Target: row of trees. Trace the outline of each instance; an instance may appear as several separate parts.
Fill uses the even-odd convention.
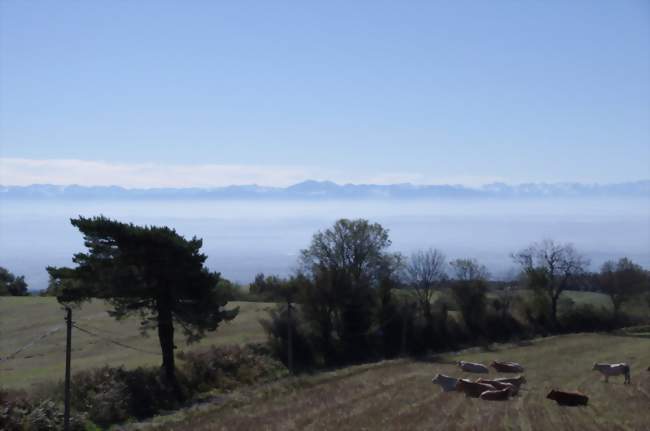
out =
[[[288,333],[292,335],[295,349],[305,353],[304,357],[317,355],[323,364],[363,360],[371,354],[389,356],[406,351],[410,342],[431,349],[436,338],[448,340],[460,333],[448,315],[449,304],[434,300],[435,293],[444,287],[450,289],[453,300],[469,333],[481,334],[486,319],[515,324],[508,312],[508,297],[503,296],[498,315],[487,314],[486,299],[489,275],[485,267],[471,259],[455,259],[448,264],[442,252],[432,249],[415,253],[409,259],[389,251],[391,243],[388,232],[381,225],[363,220],[341,219],[330,228],[314,235],[308,248],[301,251],[299,272],[288,279],[259,275],[250,286],[251,293],[282,299],[284,303],[300,302],[297,312],[290,318],[290,305],[276,311],[265,325],[273,343],[283,351]],[[49,267],[50,289],[63,304],[79,303],[92,298],[104,298],[112,307],[110,314],[118,319],[135,314],[140,317],[142,331],[157,330],[162,354],[162,369],[167,380],[177,389],[174,355],[174,323],[181,327],[188,342],[196,341],[223,322],[234,318],[238,310],[226,310],[225,305],[231,297],[232,286],[205,266],[206,255],[200,252],[202,241],[196,238],[187,240],[168,227],[136,226],[101,217],[89,218],[80,217],[70,221],[83,234],[87,252],[74,254],[75,267]],[[512,255],[520,265],[528,286],[547,300],[552,323],[556,326],[559,297],[585,270],[587,261],[571,246],[544,240]],[[603,268],[603,284],[613,296],[616,310],[636,288],[647,288],[647,274],[636,264],[623,260]]]
[[[451,323],[447,316],[449,305],[443,301],[433,301],[442,289],[450,292],[453,304],[462,317],[462,322],[470,336],[487,336],[485,325],[486,319],[497,325],[518,325],[509,310],[514,295],[507,289],[488,306],[489,273],[486,268],[474,259],[457,259],[448,263],[443,253],[435,249],[418,251],[408,258],[389,251],[390,242],[388,231],[378,224],[362,220],[342,220],[336,222],[332,227],[314,235],[309,247],[301,252],[299,274],[285,281],[277,277],[258,276],[250,289],[256,293],[271,293],[283,297],[287,292],[302,305],[299,317],[282,322],[287,316],[281,312],[274,315],[276,322],[266,323],[272,336],[283,338],[286,325],[294,325],[297,339],[307,339],[326,364],[342,358],[356,361],[378,349],[372,344],[380,342],[379,338],[393,337],[391,343],[406,338],[405,314],[413,316],[415,312],[421,319],[419,337],[430,340],[425,348],[436,344],[433,333],[444,337]],[[512,258],[520,267],[523,287],[530,289],[538,299],[547,330],[559,331],[558,311],[562,292],[578,287],[587,274],[588,261],[570,244],[559,244],[547,239],[512,254]],[[627,259],[604,264],[598,279],[603,291],[610,294],[617,315],[622,303],[645,291],[649,292],[648,273]],[[385,351],[397,349],[383,347]]]
[[[551,324],[557,326],[558,320],[558,305],[562,292],[571,289],[579,290],[586,282],[610,297],[615,315],[619,315],[623,304],[644,293],[650,293],[650,273],[627,258],[622,258],[617,261],[608,261],[603,264],[599,273],[591,274],[587,272],[588,260],[578,253],[572,245],[556,243],[550,240],[545,240],[512,254],[513,260],[520,265],[523,285],[544,298],[549,304],[548,314],[551,320]],[[481,293],[484,293],[489,275],[487,269],[474,260],[460,259],[450,262],[454,282],[450,283],[444,255],[438,250],[431,249],[426,251],[419,251],[412,255],[406,266],[406,283],[414,289],[424,315],[429,315],[433,294],[445,286],[453,286],[452,293],[461,309],[463,316],[469,316],[480,308]],[[469,312],[463,312],[466,307]],[[510,298],[501,298],[506,301]]]

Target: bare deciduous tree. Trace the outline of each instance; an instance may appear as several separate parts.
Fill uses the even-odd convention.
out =
[[[560,244],[548,239],[539,243],[535,243],[511,256],[522,268],[527,277],[528,286],[547,297],[550,302],[550,317],[552,325],[557,326],[557,313],[558,301],[562,292],[568,288],[572,280],[584,273],[588,260],[577,252],[572,244]]]
[[[447,278],[446,271],[446,259],[443,253],[436,249],[429,249],[425,251],[421,250],[412,254],[406,266],[405,271],[407,282],[414,288],[419,305],[423,314],[427,319],[431,319],[431,304],[435,291],[439,289]]]

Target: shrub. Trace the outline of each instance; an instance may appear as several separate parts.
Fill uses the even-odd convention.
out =
[[[0,389],[0,429],[8,431],[17,431],[23,429],[24,417],[31,411],[31,407],[24,393],[18,392],[12,392]]]
[[[186,353],[180,356],[184,361],[182,372],[187,380],[187,384],[192,391],[201,392],[213,389],[230,390],[241,385],[260,383],[274,379],[286,374],[286,369],[276,360],[272,358],[269,351],[265,351],[262,346],[236,346],[212,347],[209,351],[200,353]]]
[[[77,373],[71,378],[71,404],[76,410],[87,412],[93,421],[103,426],[112,423],[121,422],[129,418],[129,411],[130,397],[123,379],[124,370],[120,368],[111,368],[106,366],[101,368]]]
[[[138,368],[134,370],[126,370],[122,367],[113,368],[107,366],[100,368],[76,373],[71,379],[71,405],[78,411],[86,412],[92,421],[102,426],[123,422],[132,417],[140,419],[152,416],[161,410],[170,409],[177,407],[177,402],[173,392],[163,383],[159,368]]]
[[[509,313],[499,312],[501,313],[489,312],[485,316],[484,323],[484,333],[487,338],[492,341],[505,342],[526,335],[526,328]]]
[[[604,331],[613,330],[616,326],[616,320],[611,312],[602,307],[596,307],[592,304],[582,304],[574,307],[560,316],[559,320],[561,332],[581,332]]]
[[[81,412],[84,416],[72,416],[72,430],[92,429],[95,424],[105,427],[134,418],[143,419],[163,411],[179,407],[174,391],[166,384],[160,369],[156,367],[126,370],[122,367],[104,367],[80,372],[73,375],[71,381],[71,406],[73,411]],[[262,346],[231,346],[212,349],[204,353],[178,354],[185,361],[178,375],[179,383],[186,396],[196,392],[215,388],[228,390],[243,384],[250,384],[270,380],[286,373],[286,369],[271,357],[270,351]],[[62,403],[63,383],[42,385],[29,401],[25,393],[0,391],[0,431],[26,430],[33,431],[62,429],[63,415],[61,407]],[[84,423],[84,417],[92,421]]]
[[[0,430],[7,431],[46,431],[62,429],[64,424],[64,416],[62,406],[49,398],[35,403],[28,400],[25,393],[0,389]],[[92,426],[92,424],[86,422],[82,416],[75,414],[71,414],[70,421],[70,429],[73,431],[82,431]]]
[[[316,344],[311,341],[303,323],[300,313],[296,311],[292,317],[291,322],[288,321],[286,307],[279,307],[269,311],[269,318],[260,320],[260,322],[267,334],[269,344],[272,354],[284,364],[288,366],[288,333],[289,325],[291,325],[293,358],[294,368],[298,370],[310,368],[316,364],[316,354],[314,346]]]
[[[402,336],[405,336],[406,349],[406,353],[410,355],[416,356],[424,354],[429,351],[442,351],[455,348],[468,342],[470,338],[466,329],[453,318],[449,316],[444,306],[441,311],[434,308],[431,319],[427,319],[417,313],[414,313],[412,308],[407,307],[400,307],[400,316],[399,323],[400,329],[405,324],[403,335],[400,334],[399,341],[401,346],[402,340]]]
[[[123,372],[122,377],[126,390],[129,395],[129,402],[128,409],[131,415],[139,419],[150,417],[159,412],[165,410],[170,410],[179,407],[176,395],[172,387],[166,382],[165,378],[160,369],[156,367],[148,368],[141,367],[136,369]],[[177,378],[185,399],[189,396],[187,384],[182,373],[178,373]]]
[[[64,414],[63,409],[52,400],[45,400],[33,407],[25,419],[27,425],[24,429],[31,431],[62,429],[64,424]],[[83,421],[80,417],[71,414],[70,423],[70,430],[81,431],[85,429]]]

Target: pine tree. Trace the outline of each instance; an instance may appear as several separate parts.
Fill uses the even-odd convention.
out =
[[[103,298],[113,307],[109,312],[117,320],[133,314],[140,314],[142,332],[156,327],[162,352],[162,369],[166,378],[181,397],[175,374],[174,353],[174,322],[181,327],[188,343],[201,339],[207,331],[214,331],[222,321],[231,320],[236,316],[238,310],[224,310],[227,301],[226,294],[218,289],[219,273],[210,272],[204,265],[207,256],[199,252],[203,241],[195,237],[188,241],[169,227],[137,226],[116,221],[101,216],[90,218],[81,217],[71,220],[72,225],[78,228],[83,235],[88,252],[75,254],[73,260],[75,268],[59,268],[49,267],[48,271],[57,289],[59,302],[79,302],[93,298]]]

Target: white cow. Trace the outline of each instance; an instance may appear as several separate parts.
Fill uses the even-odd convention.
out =
[[[607,383],[609,376],[625,375],[624,383],[629,385],[630,381],[630,366],[626,363],[617,363],[613,364],[601,363],[594,363],[592,370],[597,370],[605,376],[605,380]]]
[[[448,392],[455,391],[459,379],[441,374],[437,374],[432,380],[432,383],[437,384],[440,386],[443,392]]]
[[[486,379],[480,378],[475,381],[478,383],[483,383],[488,384],[494,386],[496,390],[510,389],[510,392],[513,396],[517,394],[520,386],[513,383],[505,382],[493,379]]]
[[[466,372],[479,373],[489,373],[489,371],[488,367],[482,364],[463,361],[458,361],[458,365],[462,370]]]
[[[509,383],[515,386],[517,392],[519,389],[526,381],[525,376],[521,375],[517,377],[503,378],[503,377],[493,379],[496,381],[504,383]]]

